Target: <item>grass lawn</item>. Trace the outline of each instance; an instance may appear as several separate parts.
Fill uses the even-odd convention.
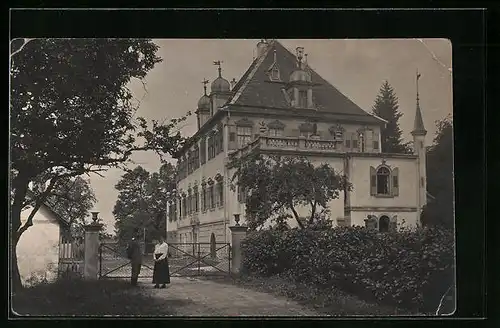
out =
[[[138,287],[132,287],[127,280],[100,280],[94,281],[72,280],[63,280],[52,283],[42,284],[22,290],[12,297],[12,308],[14,312],[20,315],[51,316],[84,315],[94,315],[98,316],[107,315],[133,316],[142,315],[148,316],[175,315],[175,308],[183,306],[182,301],[163,300],[149,296],[148,291]]]
[[[298,303],[313,309],[322,314],[337,316],[356,315],[373,315],[377,316],[396,315],[418,315],[418,313],[403,309],[364,301],[355,296],[346,293],[335,288],[325,289],[321,289],[303,284],[299,284],[291,282],[283,277],[276,276],[268,277],[251,277],[247,276],[233,277],[225,276],[223,277],[199,277],[205,279],[209,279],[215,282],[227,284],[233,284],[241,287],[285,297]]]

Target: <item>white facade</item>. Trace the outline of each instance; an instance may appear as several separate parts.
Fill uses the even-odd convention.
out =
[[[354,189],[348,193],[340,192],[340,197],[329,202],[330,215],[334,225],[351,225],[364,226],[368,217],[401,225],[418,226],[421,211],[426,202],[425,135],[420,109],[417,102],[413,135],[415,148],[414,154],[385,154],[381,148],[381,129],[387,122],[364,111],[337,90],[301,61],[303,53],[299,50],[296,57],[275,41],[263,43],[258,56],[240,80],[230,88],[228,82],[222,78],[220,65],[219,76],[212,84],[212,91],[209,97],[205,94],[198,103],[198,130],[178,154],[181,174],[178,180],[175,220],[167,225],[169,234],[177,242],[210,242],[230,242],[230,232],[228,227],[234,224],[234,214],[240,214],[240,224],[245,222],[245,205],[239,201],[237,192],[230,187],[233,174],[227,167],[230,158],[244,156],[253,151],[271,155],[296,156],[306,157],[314,164],[327,163],[337,172],[346,176]],[[219,199],[209,208],[204,211],[202,187],[204,183],[208,186],[215,185],[214,193],[219,196],[221,185],[223,192],[223,203]],[[308,217],[309,208],[297,208],[298,215]],[[208,156],[213,146],[214,138],[218,144],[215,156]],[[289,221],[290,227],[295,225],[294,219]],[[184,208],[186,201],[192,208]],[[206,160],[201,159],[202,153],[206,154]]]

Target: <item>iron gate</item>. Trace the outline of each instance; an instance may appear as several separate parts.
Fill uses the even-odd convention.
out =
[[[99,279],[110,278],[131,278],[131,260],[126,257],[126,245],[121,245],[118,243],[101,243],[99,247]],[[153,273],[154,263],[152,254],[146,253],[143,257],[139,278],[153,278]]]
[[[171,276],[184,277],[200,276],[229,275],[231,271],[231,247],[229,243],[168,243],[169,247],[168,259]],[[99,279],[112,278],[131,278],[131,262],[126,255],[126,247],[117,243],[101,243],[99,247]],[[144,254],[139,278],[152,278],[154,265],[153,254],[149,251]],[[145,247],[148,250],[153,247]]]
[[[229,243],[169,243],[169,264],[171,276],[201,276],[224,275],[229,275],[231,271],[231,248]]]

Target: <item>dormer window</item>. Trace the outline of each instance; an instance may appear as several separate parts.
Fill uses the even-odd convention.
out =
[[[274,81],[279,81],[280,79],[280,72],[278,68],[276,67],[274,67],[271,71],[271,80]]]
[[[299,107],[303,108],[307,108],[307,91],[305,90],[299,90],[298,94],[299,98],[298,99],[298,103]]]

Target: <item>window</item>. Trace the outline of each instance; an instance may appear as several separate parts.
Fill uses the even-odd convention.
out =
[[[187,213],[188,215],[192,213],[192,198],[191,189],[188,190],[187,203]]]
[[[388,232],[390,227],[390,221],[389,217],[385,216],[381,216],[379,220],[379,232]]]
[[[201,204],[201,208],[204,213],[206,211],[207,197],[207,192],[205,183],[203,183],[202,186]]]
[[[398,168],[391,168],[386,165],[382,165],[376,169],[370,166],[370,172],[371,176],[370,180],[371,194],[373,196],[390,197],[399,196],[399,180],[398,175],[399,171]]]
[[[424,148],[424,144],[423,141],[420,141],[420,148]]]
[[[346,139],[345,142],[345,147],[348,149],[352,148],[351,147],[351,141],[350,139]]]
[[[378,180],[376,181],[377,187],[377,194],[380,195],[388,195],[390,190],[389,181],[390,172],[389,171],[386,167],[382,167],[377,170],[376,179]]]
[[[206,161],[206,138],[204,138],[201,140],[200,149],[200,160],[201,164],[204,164]]]
[[[237,128],[237,132],[238,144],[240,148],[243,147],[249,143],[250,143],[252,134],[252,127],[248,127],[238,126]]]
[[[209,160],[213,158],[215,154],[214,149],[214,138],[213,136],[209,136],[208,141],[208,160]]]
[[[185,217],[187,214],[187,209],[186,196],[184,195],[182,199],[182,208],[183,216]]]
[[[269,131],[269,136],[275,137],[279,137],[283,136],[283,129],[275,128],[270,128]]]
[[[271,80],[277,81],[275,80],[280,80],[280,73],[278,68],[276,67],[274,67],[271,71]]]
[[[199,197],[198,186],[194,187],[194,191],[193,195],[194,199],[194,212],[196,212],[196,214],[199,210]]]
[[[193,153],[193,171],[199,168],[200,163],[199,160],[199,147],[197,144],[194,148]]]
[[[212,183],[209,187],[209,204],[211,209],[215,208],[215,199],[214,186]]]
[[[299,107],[304,108],[308,107],[307,106],[307,91],[303,90],[299,90],[299,92],[298,97],[299,95],[298,103]]]
[[[218,201],[217,205],[220,207],[224,205],[224,198],[223,182],[221,181],[217,183],[217,195]]]
[[[183,210],[182,209],[182,199],[180,198],[178,199],[179,213],[179,220],[182,219]]]

